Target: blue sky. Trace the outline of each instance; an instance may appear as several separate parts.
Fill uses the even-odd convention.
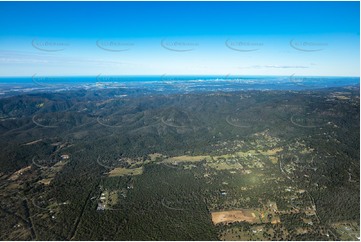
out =
[[[359,2],[0,2],[0,76],[31,76],[35,74],[60,76],[69,75],[178,75],[275,75],[334,76],[359,76],[360,70]]]

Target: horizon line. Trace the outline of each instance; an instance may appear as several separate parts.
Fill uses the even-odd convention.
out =
[[[360,78],[360,76],[356,76],[336,75],[329,76],[327,75],[295,75],[295,73],[294,73],[290,75],[251,75],[253,74],[245,75],[234,75],[230,73],[226,74],[172,74],[168,74],[164,73],[160,74],[141,74],[143,75],[137,74],[120,75],[116,74],[108,75],[102,73],[95,75],[39,75],[36,73],[32,75],[20,76],[0,76],[0,78],[31,78],[35,76],[35,75],[39,77],[91,77],[106,76],[119,77],[123,76],[126,77],[154,77],[158,76],[160,77],[165,76],[169,76],[198,77],[222,77],[226,78],[235,77],[246,77],[250,76],[255,77],[288,77],[292,76],[299,77],[341,77]]]

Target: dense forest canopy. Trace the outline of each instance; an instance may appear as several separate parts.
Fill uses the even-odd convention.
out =
[[[80,90],[27,94],[0,99],[0,220],[0,239],[5,240],[266,240],[355,240],[359,235],[359,178],[360,164],[359,149],[360,113],[359,86],[305,90],[257,90],[226,92],[161,93],[148,90],[119,88],[92,90]]]

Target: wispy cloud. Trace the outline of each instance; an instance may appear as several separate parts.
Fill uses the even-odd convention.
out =
[[[252,65],[254,66],[240,67],[240,69],[304,69],[309,68],[309,66],[297,65]]]
[[[22,51],[4,51],[0,50],[0,64],[50,64],[55,65],[53,64],[60,65],[83,65],[90,64],[88,65],[107,66],[116,66],[131,65],[131,63],[127,63],[125,62],[112,59],[106,59],[96,58],[98,59],[82,57],[84,58],[64,55],[58,55],[50,53],[38,53]]]

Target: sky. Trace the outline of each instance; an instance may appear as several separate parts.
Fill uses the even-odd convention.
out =
[[[239,75],[360,76],[360,2],[354,2],[0,2],[0,76],[33,76],[34,74],[52,76],[136,75]]]

